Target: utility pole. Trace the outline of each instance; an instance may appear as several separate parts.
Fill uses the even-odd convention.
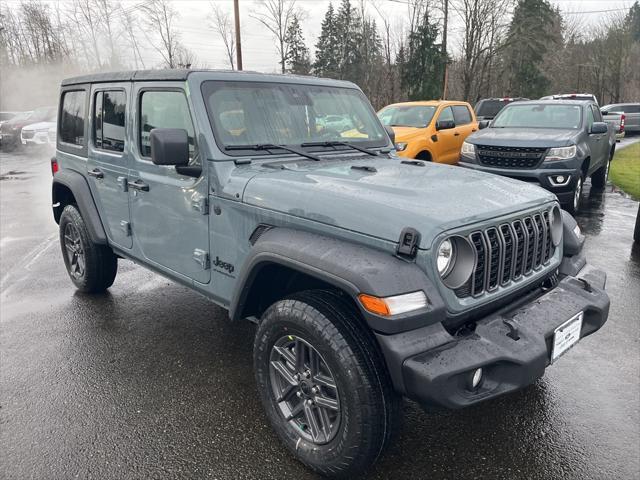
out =
[[[444,66],[443,85],[443,89],[442,98],[444,101],[447,97],[448,71],[447,39],[448,13],[449,0],[444,0],[444,12],[443,35],[442,45],[443,47],[445,64]]]
[[[243,70],[242,59],[241,38],[240,29],[239,6],[239,0],[234,0],[234,6],[235,28],[236,54],[236,66],[239,71]]]

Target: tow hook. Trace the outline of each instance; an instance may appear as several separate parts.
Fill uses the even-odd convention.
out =
[[[578,278],[578,279],[583,285],[584,290],[585,290],[590,293],[594,292],[589,282],[583,278]]]
[[[516,341],[518,341],[520,337],[519,336],[517,327],[512,320],[504,319],[503,318],[503,323],[509,328],[509,332],[506,335]]]

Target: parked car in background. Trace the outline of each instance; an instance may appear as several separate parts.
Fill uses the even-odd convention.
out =
[[[0,124],[1,124],[13,118],[21,112],[1,111],[0,114]]]
[[[384,125],[391,127],[395,134],[395,144],[398,155],[408,158],[452,164],[457,163],[462,143],[467,136],[478,130],[478,124],[471,106],[467,102],[451,101],[418,101],[400,103],[389,105],[378,112],[378,116]]]
[[[603,188],[606,183],[610,161],[615,151],[615,139],[613,129],[603,121],[599,107],[594,102],[576,101],[537,100],[515,103],[504,108],[487,127],[469,137],[462,147],[460,165],[497,174],[541,185],[555,194],[564,208],[572,213],[579,209],[584,180],[591,176],[593,188]]]
[[[506,97],[502,98],[492,98],[482,99],[477,102],[474,108],[476,116],[478,121],[485,120],[491,120],[507,105],[514,102],[529,100],[528,98],[520,97]]]
[[[585,101],[592,102],[598,105],[597,99],[594,94],[586,93],[572,93],[570,94],[558,94],[541,97],[540,100],[576,100],[581,101],[579,100]]]
[[[48,120],[55,119],[56,111],[56,107],[41,107],[31,112],[27,112],[17,115],[10,120],[0,125],[0,144],[3,150],[12,150],[21,144],[21,132],[24,127],[28,125]]]
[[[603,106],[601,110],[606,119],[612,112],[619,112],[625,115],[624,116],[623,131],[630,133],[640,133],[640,103],[621,103],[617,104],[611,104]]]
[[[21,144],[24,146],[38,146],[55,145],[55,136],[52,142],[49,137],[49,131],[56,128],[55,115],[52,122],[51,120],[30,124],[22,128],[21,133]]]
[[[625,137],[625,113],[618,111],[605,111],[601,109],[602,116],[604,121],[611,126],[615,134],[616,140],[618,142]]]

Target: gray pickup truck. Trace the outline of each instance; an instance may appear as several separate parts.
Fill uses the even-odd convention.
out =
[[[603,188],[606,183],[610,161],[615,153],[615,131],[603,121],[600,110],[595,102],[580,100],[552,100],[520,101],[507,106],[490,122],[481,122],[479,131],[469,136],[462,145],[460,162],[461,166],[506,176],[542,186],[555,194],[563,208],[573,213],[579,211],[584,181],[591,176],[592,187]]]
[[[640,103],[622,103],[618,104],[611,104],[601,107],[602,114],[605,121],[617,121],[619,128],[619,132],[623,134],[627,132],[631,134],[636,134],[640,133]]]
[[[609,309],[605,273],[588,265],[582,249],[584,239],[574,219],[560,208],[553,194],[535,186],[457,167],[399,158],[392,149],[394,144],[363,93],[352,83],[318,78],[235,72],[170,70],[106,73],[66,79],[61,86],[56,152],[52,162],[53,217],[59,226],[62,257],[70,278],[81,292],[102,292],[114,284],[119,262],[127,258],[198,292],[228,310],[231,322],[248,319],[256,323],[253,359],[256,387],[268,420],[285,446],[304,464],[327,476],[360,476],[382,453],[398,427],[402,395],[425,405],[460,409],[530,385],[579,341],[604,325]],[[335,116],[350,124],[332,128]],[[113,295],[126,308],[127,296]]]

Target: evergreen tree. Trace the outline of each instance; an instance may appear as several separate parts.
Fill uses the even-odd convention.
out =
[[[287,30],[285,38],[285,42],[288,46],[288,51],[286,57],[286,71],[293,74],[306,75],[310,73],[311,67],[309,52],[304,39],[298,17],[294,16]]]
[[[316,46],[316,59],[313,65],[313,70],[316,75],[325,77],[338,78],[339,74],[339,68],[338,51],[339,43],[337,33],[337,18],[332,4],[330,3],[321,26],[321,33]]]
[[[633,41],[640,42],[640,3],[636,0],[630,9],[625,19],[629,29]]]
[[[437,24],[431,22],[428,15],[426,8],[424,13],[414,31],[409,34],[406,51],[399,52],[398,58],[402,52],[401,86],[407,93],[409,100],[427,100],[440,98],[442,87],[441,81],[444,71],[445,57],[440,45],[436,43],[438,32]],[[406,61],[403,59],[406,54]]]
[[[519,0],[517,4],[510,24],[506,41],[506,56],[507,63],[510,67],[510,90],[508,94],[535,98],[545,94],[550,84],[549,80],[542,71],[545,55],[560,43],[557,15],[547,0]]]

